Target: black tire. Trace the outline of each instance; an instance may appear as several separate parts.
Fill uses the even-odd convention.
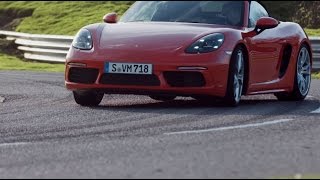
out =
[[[99,92],[94,91],[90,91],[84,92],[73,91],[74,98],[77,104],[81,105],[82,106],[86,106],[90,107],[94,106],[98,106],[101,102],[103,98],[104,94]]]
[[[243,93],[245,79],[245,61],[246,61],[244,52],[245,52],[243,48],[241,46],[237,46],[239,47],[236,47],[232,54],[230,62],[229,67],[228,79],[227,90],[226,94],[224,98],[224,101],[227,106],[235,107],[239,105],[241,98],[241,96]],[[239,84],[239,86],[241,86],[239,90],[240,91],[240,97],[236,98],[235,91],[236,93],[235,86],[235,73],[239,72],[238,71],[238,64],[237,66],[238,60],[238,52],[241,52],[242,54],[242,69],[241,73],[243,73],[242,76],[242,80],[241,84],[238,80]]]
[[[173,95],[153,95],[149,96],[149,97],[155,100],[162,101],[171,101],[175,99],[177,97]]]
[[[303,101],[306,97],[308,94],[310,89],[311,79],[311,74],[310,77],[310,82],[308,86],[307,92],[306,94],[302,94],[299,88],[298,79],[298,66],[300,53],[303,48],[306,48],[308,51],[308,47],[306,45],[302,45],[299,50],[299,54],[298,54],[296,62],[295,75],[294,82],[293,91],[289,93],[287,92],[276,93],[274,94],[280,102],[281,101]],[[308,52],[310,60],[310,69],[311,67],[311,59],[309,51]]]

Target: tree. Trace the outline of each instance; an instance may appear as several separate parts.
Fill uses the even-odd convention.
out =
[[[297,13],[293,16],[293,21],[294,21],[298,22],[301,26],[309,28],[320,28],[320,1],[301,1],[299,4]]]
[[[301,1],[261,1],[262,4],[265,5],[268,10],[270,16],[277,19],[281,21],[292,21],[292,17],[293,17],[295,12],[296,12]]]

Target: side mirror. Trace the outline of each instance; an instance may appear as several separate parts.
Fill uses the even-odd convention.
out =
[[[279,21],[273,18],[269,17],[263,17],[259,19],[256,24],[256,29],[261,29],[262,31],[267,29],[271,29],[277,27],[279,25]]]
[[[106,23],[117,23],[117,13],[113,12],[114,13],[110,13],[106,14],[103,18],[103,21]]]
[[[269,17],[261,17],[257,22],[254,30],[249,32],[246,32],[242,33],[242,37],[245,38],[249,37],[253,37],[259,34],[265,30],[274,28],[278,26],[280,22],[277,20],[273,18]]]

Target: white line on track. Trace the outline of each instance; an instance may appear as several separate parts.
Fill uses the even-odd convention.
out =
[[[241,125],[236,126],[232,126],[216,128],[200,130],[186,131],[177,132],[165,133],[165,135],[169,135],[184,134],[201,133],[211,132],[220,131],[230,130],[237,129],[241,129],[255,127],[259,127],[263,126],[276,124],[280,123],[284,123],[289,122],[295,120],[293,119],[282,119],[278,120],[272,121],[267,122],[251,124]]]
[[[31,143],[21,142],[16,142],[14,143],[6,143],[0,144],[0,147],[4,147],[13,146],[26,145]]]
[[[5,98],[0,96],[0,103],[3,103],[5,100]]]
[[[316,114],[316,113],[319,114],[320,112],[320,106],[319,108],[311,112],[311,113]]]
[[[311,99],[314,98],[314,96],[308,95],[309,96],[305,97]]]
[[[320,114],[320,106],[319,108],[309,113],[316,114]],[[308,95],[307,98],[311,99],[316,98],[314,96]]]

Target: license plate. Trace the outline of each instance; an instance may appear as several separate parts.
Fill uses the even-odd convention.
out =
[[[105,64],[105,72],[108,73],[129,74],[152,74],[152,64],[146,64],[128,63],[116,63],[108,62],[106,63]]]

